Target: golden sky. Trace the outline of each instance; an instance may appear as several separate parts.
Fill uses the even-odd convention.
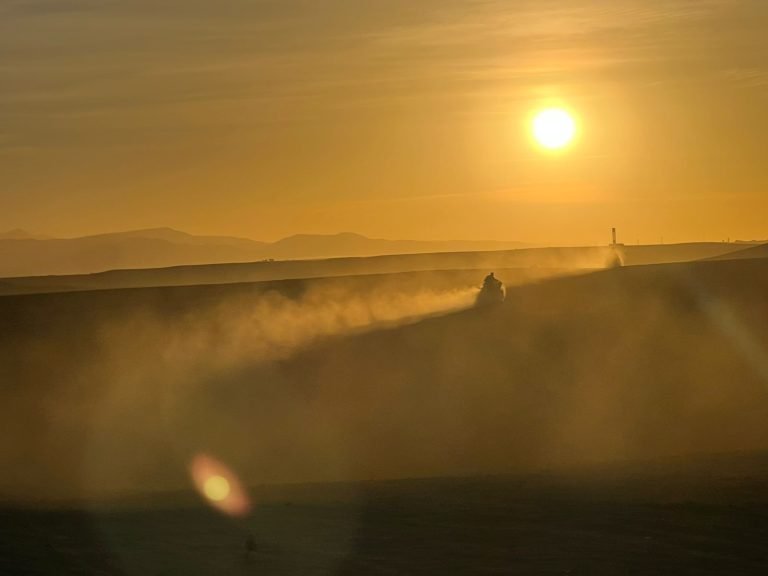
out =
[[[608,227],[617,226],[626,242],[768,238],[768,1],[759,0],[1,0],[0,19],[0,230],[18,227],[61,236],[169,225],[195,233],[241,235],[268,241],[297,232],[322,233],[353,231],[376,237],[423,239],[509,239],[554,244],[606,243]],[[528,125],[533,112],[550,104],[562,104],[578,114],[579,142],[559,154],[544,153],[531,142]]]

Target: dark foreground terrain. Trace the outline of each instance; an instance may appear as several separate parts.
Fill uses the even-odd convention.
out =
[[[4,509],[0,512],[1,574],[207,575],[246,574],[281,575],[437,574],[604,575],[765,575],[768,564],[768,456],[743,454],[697,460],[669,461],[628,468],[606,467],[564,474],[413,480],[361,484],[309,485],[261,490],[260,502],[249,517],[233,521],[199,504],[173,505],[179,496],[157,497],[153,503],[109,511]],[[256,549],[246,554],[245,541],[252,534]]]
[[[548,279],[525,272],[498,271],[508,284],[507,301],[497,307],[471,308],[479,277],[467,271],[245,284],[89,291],[0,296],[0,503],[0,574],[201,574],[697,574],[766,574],[768,563],[768,259],[750,259],[627,267]],[[250,513],[229,518],[207,507],[190,491],[200,459],[215,459],[245,486],[296,485],[292,488],[257,489]],[[245,541],[251,534],[255,550],[246,556]]]

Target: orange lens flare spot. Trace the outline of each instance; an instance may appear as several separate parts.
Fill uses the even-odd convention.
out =
[[[237,517],[246,515],[251,510],[251,504],[247,494],[236,475],[223,463],[205,454],[199,454],[193,460],[189,468],[194,486],[210,505],[225,514]]]
[[[229,482],[223,476],[212,476],[205,481],[204,489],[204,493],[207,498],[215,502],[220,502],[226,499],[230,493],[230,489]]]

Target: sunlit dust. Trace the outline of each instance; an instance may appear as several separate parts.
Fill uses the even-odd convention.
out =
[[[190,466],[190,471],[195,487],[211,506],[224,513],[231,516],[243,516],[250,511],[251,503],[245,490],[234,473],[224,464],[205,454],[199,454],[193,460]]]
[[[576,134],[576,123],[572,116],[566,110],[559,108],[550,108],[539,112],[533,119],[533,135],[538,144],[547,149],[554,150],[563,148],[572,142]]]

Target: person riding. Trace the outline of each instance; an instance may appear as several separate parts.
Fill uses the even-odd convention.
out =
[[[484,279],[483,288],[487,290],[492,290],[497,291],[501,286],[502,282],[495,278],[494,272],[492,272]]]
[[[477,297],[476,304],[482,306],[484,305],[495,304],[503,302],[505,298],[505,293],[503,283],[495,277],[494,273],[492,272],[483,280],[483,285]]]

